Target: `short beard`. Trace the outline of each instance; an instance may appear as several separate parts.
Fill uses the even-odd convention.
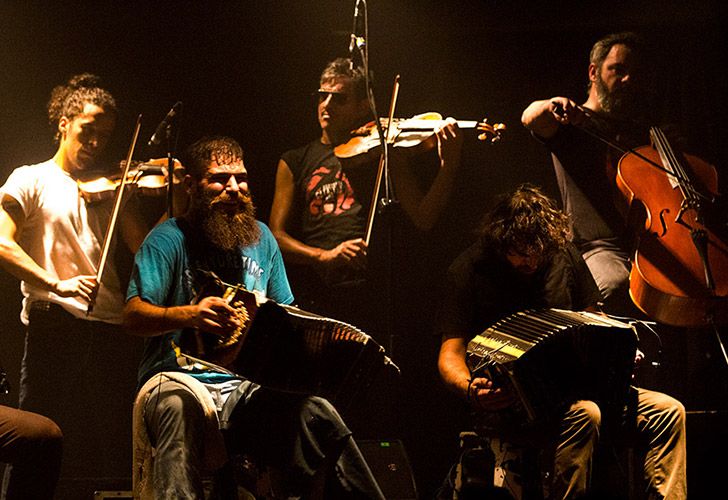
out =
[[[225,251],[231,251],[238,248],[253,245],[259,241],[261,232],[255,217],[255,208],[249,196],[243,196],[240,209],[234,213],[229,213],[218,204],[213,203],[214,197],[204,197],[193,202],[191,214],[196,226],[202,230],[206,240],[214,246]]]
[[[617,118],[628,118],[635,113],[634,105],[636,104],[635,91],[632,87],[619,88],[610,92],[599,74],[595,82],[599,102],[602,109],[606,114],[611,115]]]

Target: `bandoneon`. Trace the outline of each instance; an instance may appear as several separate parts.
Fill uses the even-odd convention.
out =
[[[228,336],[224,337],[197,330],[184,330],[180,341],[178,363],[196,364],[242,377],[274,390],[322,396],[337,404],[338,409],[342,409],[368,387],[377,372],[386,366],[399,371],[385,354],[384,349],[369,336],[357,328],[344,322],[314,314],[291,306],[278,304],[258,296],[239,285],[227,285],[211,273],[207,273],[205,284],[198,297],[220,296],[235,310],[240,326]]]
[[[368,335],[352,325],[333,319],[321,316],[290,306],[283,306],[270,301],[261,304],[233,367],[235,372],[261,385],[278,390],[324,396],[342,408],[355,399],[358,393],[365,390],[376,373],[387,364],[397,369],[385,355],[384,349]]]
[[[621,412],[627,401],[637,343],[636,330],[630,325],[599,314],[552,309],[519,312],[500,320],[470,341],[467,348],[467,361],[472,377],[485,376],[496,384],[514,390],[518,401],[508,411],[508,419],[515,419],[525,424],[543,421],[556,416],[574,401],[585,399],[597,402],[604,412]]]

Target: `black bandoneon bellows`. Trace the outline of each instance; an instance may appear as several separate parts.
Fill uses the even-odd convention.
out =
[[[194,329],[183,330],[179,343],[178,363],[195,364],[246,378],[262,386],[281,391],[322,396],[336,403],[338,408],[343,408],[368,386],[378,371],[388,365],[398,371],[379,344],[356,327],[338,320],[317,315],[292,306],[279,304],[261,297],[239,285],[231,285],[223,282],[212,273],[206,272],[203,276],[202,285],[194,302],[211,295],[223,298],[235,312],[240,326],[225,337]]]
[[[485,375],[497,384],[512,388],[517,396],[517,403],[509,411],[524,423],[531,423],[554,417],[572,402],[584,399],[597,401],[604,411],[621,411],[627,400],[637,342],[636,332],[632,326],[599,314],[552,309],[519,312],[500,320],[470,341],[467,348],[467,361],[473,377]]]
[[[233,367],[234,372],[264,386],[278,390],[324,396],[337,403],[337,407],[343,407],[368,386],[375,373],[391,361],[385,356],[384,349],[369,336],[352,325],[333,319],[317,315],[294,307],[265,302],[261,304]]]

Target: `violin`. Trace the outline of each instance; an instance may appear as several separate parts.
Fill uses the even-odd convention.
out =
[[[395,118],[391,120],[382,117],[381,123],[390,144],[395,147],[406,148],[413,153],[417,153],[428,150],[436,146],[437,140],[435,132],[448,123],[438,112],[428,112],[405,119]],[[350,159],[361,155],[380,154],[378,149],[381,145],[380,137],[375,122],[371,122],[353,131],[351,139],[345,143],[339,145],[334,148],[335,155],[341,159]],[[482,121],[455,120],[459,127],[465,129],[475,129],[479,131],[478,139],[482,141],[488,141],[492,144],[498,142],[506,128],[503,123],[489,124],[486,118]]]
[[[653,127],[650,131],[652,145],[640,147],[622,156],[617,167],[617,186],[631,206],[636,201],[644,207],[645,223],[633,259],[630,281],[630,294],[635,304],[650,317],[669,325],[690,327],[728,323],[728,219],[724,209],[718,205],[718,177],[714,167],[697,157],[675,152],[660,129]]]
[[[144,162],[138,161],[132,161],[126,177],[125,185],[144,196],[161,196],[165,194],[167,189],[167,157],[158,159],[152,159]],[[122,173],[126,161],[122,161],[119,166],[121,170],[117,173],[77,182],[81,194],[88,204],[113,199],[118,188],[122,183]],[[173,186],[179,184],[184,176],[185,169],[179,161],[174,159]]]

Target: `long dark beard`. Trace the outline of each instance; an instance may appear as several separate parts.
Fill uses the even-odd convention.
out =
[[[260,230],[255,218],[255,208],[250,197],[243,196],[239,210],[234,213],[229,213],[220,204],[214,203],[214,198],[206,197],[193,201],[192,208],[192,218],[198,228],[202,229],[205,239],[211,244],[227,252],[240,247],[245,247],[257,243],[260,237]]]

